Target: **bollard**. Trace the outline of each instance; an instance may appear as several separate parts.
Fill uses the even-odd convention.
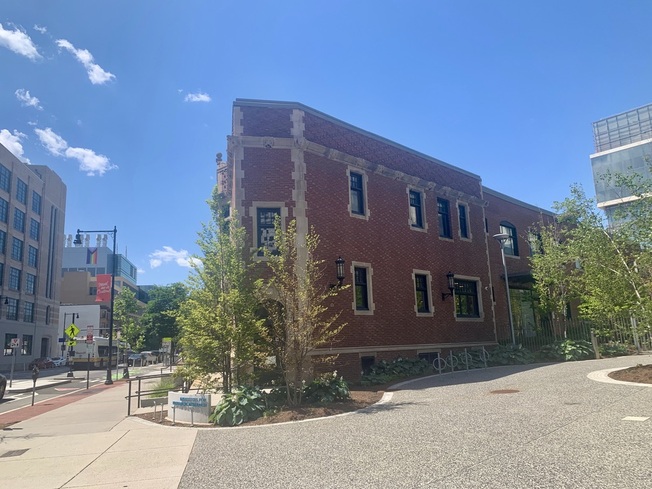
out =
[[[154,422],[156,419],[157,403],[158,402],[154,402],[154,407],[153,418],[152,418]]]
[[[176,406],[173,406],[173,419],[172,423],[173,427],[175,425],[176,413]]]

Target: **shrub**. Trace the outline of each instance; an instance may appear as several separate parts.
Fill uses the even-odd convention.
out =
[[[372,366],[367,374],[362,375],[361,385],[366,385],[381,384],[402,378],[423,375],[431,370],[431,366],[426,360],[414,358],[410,359],[400,357],[389,362],[384,360],[377,363]]]
[[[155,398],[168,396],[167,395],[169,391],[178,388],[178,386],[174,379],[168,377],[166,378],[162,378],[155,386],[152,391],[148,396],[150,398]]]
[[[489,365],[493,366],[504,365],[520,365],[532,363],[534,362],[534,356],[531,351],[521,345],[516,345],[510,344],[508,345],[500,345],[490,352]]]
[[[323,375],[315,379],[304,388],[303,397],[307,402],[324,403],[328,403],[338,401],[342,401],[350,399],[350,394],[348,385],[343,377],[337,377],[337,372]]]
[[[629,355],[629,349],[627,345],[619,342],[609,342],[599,346],[599,352],[601,356],[605,357],[609,357],[622,356]]]
[[[538,353],[539,358],[544,360],[563,361],[571,361],[584,360],[593,357],[593,349],[590,342],[583,340],[568,340],[558,341],[548,345],[543,346]]]
[[[221,426],[234,426],[239,425],[244,422],[256,419],[263,415],[266,409],[265,397],[263,392],[259,388],[242,386],[237,388],[230,393],[225,394],[219,404],[215,407],[214,411],[209,418],[210,421]]]

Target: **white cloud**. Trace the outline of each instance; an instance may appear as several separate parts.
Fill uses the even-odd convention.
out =
[[[46,128],[45,130],[39,129],[35,129],[35,132],[43,145],[48,151],[54,155],[59,156],[64,156],[64,152],[68,147],[68,143],[60,136],[53,132],[51,128]]]
[[[184,101],[187,102],[209,102],[213,99],[207,94],[202,92],[197,92],[199,93],[190,93],[185,96]]]
[[[92,84],[103,84],[116,78],[115,75],[102,69],[98,64],[94,63],[94,59],[92,55],[88,50],[82,49],[77,49],[68,41],[64,39],[60,39],[55,41],[59,47],[65,49],[74,55],[81,64],[86,68],[89,79]]]
[[[80,164],[79,168],[90,176],[98,175],[102,176],[107,171],[119,168],[110,162],[109,158],[103,155],[97,154],[91,149],[75,147],[70,147],[67,142],[50,128],[43,129],[34,129],[44,147],[52,154],[58,156],[77,160]]]
[[[35,30],[42,34],[43,34],[47,33],[47,29],[45,27],[35,24],[34,27]]]
[[[0,22],[0,46],[3,46],[17,54],[24,56],[32,60],[36,60],[42,57],[29,36],[24,32],[18,29],[12,30],[5,30]]]
[[[29,163],[28,159],[23,157],[24,150],[22,144],[21,139],[26,138],[26,135],[18,131],[14,130],[13,133],[6,129],[0,129],[0,143],[15,156],[25,163]]]
[[[24,89],[19,89],[15,91],[16,98],[25,106],[37,108],[39,110],[43,110],[43,109],[38,98],[31,96],[28,90]]]
[[[199,263],[197,259],[189,255],[188,250],[175,250],[171,247],[167,246],[163,246],[163,250],[157,250],[150,254],[150,268],[156,268],[165,263],[173,262],[182,267],[190,268],[193,263]]]

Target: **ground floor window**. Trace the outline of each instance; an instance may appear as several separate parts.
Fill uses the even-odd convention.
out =
[[[463,280],[456,278],[455,281],[455,294],[456,315],[457,317],[468,318],[475,318],[480,317],[480,312],[477,287],[477,281]]]

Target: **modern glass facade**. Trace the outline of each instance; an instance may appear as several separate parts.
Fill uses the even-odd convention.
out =
[[[633,199],[630,189],[616,186],[612,179],[605,178],[605,175],[630,175],[637,174],[646,179],[652,178],[650,167],[652,163],[652,104],[600,120],[593,123],[593,130],[596,154],[590,155],[597,203],[606,213],[609,221],[613,221],[614,213],[616,207]]]

